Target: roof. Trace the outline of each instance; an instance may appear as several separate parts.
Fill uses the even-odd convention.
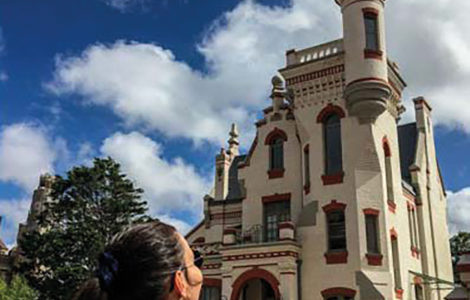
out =
[[[417,135],[418,133],[416,123],[411,123],[407,124],[398,126],[398,138],[400,155],[400,159],[402,178],[405,182],[411,185],[412,184],[411,175],[409,168],[414,162],[416,153],[417,141]]]
[[[245,160],[247,156],[245,155],[240,155],[235,157],[230,167],[229,172],[229,179],[228,194],[226,200],[232,200],[239,199],[243,198],[238,178],[238,165]]]

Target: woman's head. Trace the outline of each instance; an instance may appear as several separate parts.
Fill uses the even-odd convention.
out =
[[[146,300],[175,299],[198,300],[202,282],[202,273],[196,265],[194,255],[187,242],[173,227],[161,222],[151,222],[133,226],[114,237],[110,244],[106,246],[104,252],[100,255],[97,274],[97,278],[91,280],[84,285],[75,297],[76,300],[88,299],[105,300],[118,300],[125,299]]]

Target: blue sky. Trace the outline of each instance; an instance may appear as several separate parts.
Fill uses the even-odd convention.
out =
[[[0,235],[11,246],[14,242],[16,224],[26,216],[32,191],[37,184],[39,174],[45,172],[61,174],[72,165],[89,162],[94,156],[111,155],[120,161],[125,171],[145,190],[152,214],[176,223],[184,231],[200,218],[203,197],[211,188],[213,156],[226,141],[230,123],[235,120],[241,129],[242,148],[247,149],[254,133],[253,123],[259,110],[270,104],[267,98],[271,76],[282,66],[284,51],[291,48],[301,48],[341,37],[340,11],[332,1],[294,0],[290,1],[178,0],[103,0],[65,1],[5,0],[0,3],[0,123],[0,212],[5,218]],[[470,228],[465,212],[470,213],[470,164],[467,153],[470,148],[470,54],[470,43],[466,37],[470,24],[461,9],[446,5],[447,0],[417,0],[410,4],[405,0],[397,0],[387,6],[388,46],[390,56],[399,63],[403,75],[409,84],[404,100],[408,108],[404,122],[413,120],[410,98],[423,94],[433,104],[437,150],[449,196],[450,222],[453,231]],[[413,13],[417,9],[423,17],[418,20]],[[408,19],[414,19],[416,24],[409,26]]]

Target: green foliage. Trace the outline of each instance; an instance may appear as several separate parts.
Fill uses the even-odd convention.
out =
[[[450,240],[451,251],[453,262],[456,263],[458,259],[458,257],[460,253],[470,251],[470,233],[468,232],[459,232],[457,235],[453,236]]]
[[[21,267],[28,280],[40,293],[40,299],[69,299],[75,290],[80,284],[91,276],[96,266],[96,258],[113,236],[127,226],[133,223],[151,220],[145,214],[147,210],[147,203],[141,200],[142,190],[134,186],[133,182],[121,173],[119,164],[110,158],[102,159],[96,158],[92,167],[81,166],[75,167],[67,173],[66,179],[58,176],[52,187],[53,192],[51,199],[46,208],[38,217],[38,224],[41,229],[33,232],[26,233],[20,245],[25,257]]]
[[[0,279],[0,300],[33,300],[38,299],[38,293],[29,286],[27,282],[24,278],[19,276],[15,276],[9,286],[4,281]]]

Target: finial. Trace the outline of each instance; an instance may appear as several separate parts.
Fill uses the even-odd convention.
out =
[[[238,150],[239,143],[239,139],[238,141],[239,134],[238,129],[235,123],[232,123],[230,132],[229,133],[230,137],[228,141],[229,147],[229,152],[234,155],[239,155],[239,148]]]
[[[283,80],[279,77],[281,76],[276,75],[274,76],[273,77],[271,81],[273,86],[273,89],[282,89],[283,87]]]

